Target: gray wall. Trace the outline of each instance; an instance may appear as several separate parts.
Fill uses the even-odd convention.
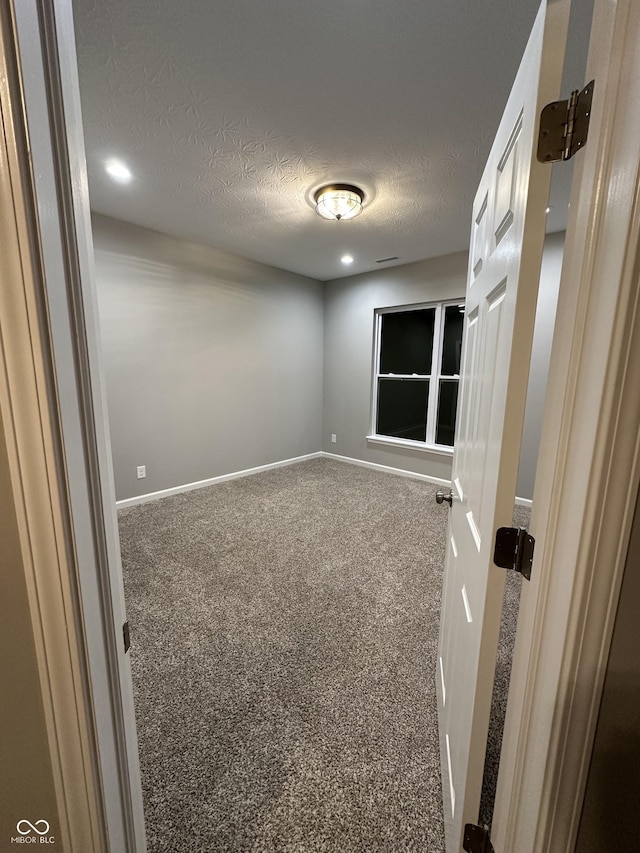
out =
[[[98,293],[117,499],[124,499],[321,450],[449,480],[452,458],[443,454],[369,444],[374,308],[464,297],[468,254],[459,253],[333,281],[321,283],[205,247],[97,215],[93,219]],[[561,264],[564,234],[549,235],[545,246],[517,494],[529,499],[532,495]],[[137,465],[147,465],[147,479],[136,480]]]
[[[323,450],[354,458],[447,479],[451,473],[451,457],[431,452],[381,446],[365,441],[370,428],[372,384],[374,308],[386,307],[465,297],[467,256],[465,252],[327,282],[325,289]],[[517,496],[531,499],[532,495],[558,290],[564,238],[564,233],[547,236],[545,244],[524,431]],[[336,444],[331,443],[331,433],[337,434]]]
[[[450,480],[451,457],[423,451],[368,445],[365,438],[370,432],[373,357],[374,309],[384,307],[465,297],[467,253],[463,252],[332,281],[325,284],[325,314],[324,397],[322,442],[323,450],[358,459]],[[331,443],[331,433],[337,436],[336,444]]]
[[[323,300],[321,283],[205,247],[97,215],[93,219],[97,285],[117,499],[123,499],[318,451],[321,443],[322,393]],[[147,479],[136,480],[137,465],[147,465]]]

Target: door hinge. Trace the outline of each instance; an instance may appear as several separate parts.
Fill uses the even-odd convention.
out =
[[[130,637],[130,630],[129,623],[127,620],[123,625],[124,650],[126,654],[130,648],[131,644]]]
[[[526,528],[518,527],[502,527],[497,530],[496,535],[494,553],[494,563],[499,567],[519,572],[530,581],[535,543],[535,539],[527,532]]]
[[[556,101],[545,106],[541,112],[537,156],[540,162],[553,162],[570,159],[579,150],[585,146],[588,134],[595,80],[591,80],[582,91],[574,90],[568,100]]]
[[[464,829],[463,846],[463,850],[469,853],[495,853],[494,848],[491,842],[489,832],[487,828],[472,824],[466,824]]]

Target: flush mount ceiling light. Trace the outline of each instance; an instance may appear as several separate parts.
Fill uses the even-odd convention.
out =
[[[364,195],[362,190],[352,185],[346,184],[333,184],[324,186],[317,190],[314,196],[316,212],[324,218],[332,220],[342,220],[354,218],[361,212],[362,208]]]

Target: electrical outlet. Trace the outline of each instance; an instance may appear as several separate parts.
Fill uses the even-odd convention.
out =
[[[144,465],[140,465],[138,466],[137,467],[137,478],[139,479],[146,478],[146,466]]]
[[[336,434],[331,434],[331,442],[335,444],[337,440],[337,438]]]

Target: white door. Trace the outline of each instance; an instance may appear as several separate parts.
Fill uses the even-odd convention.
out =
[[[570,0],[551,0],[540,8],[474,202],[465,313],[465,332],[456,441],[453,464],[452,495],[441,622],[437,681],[446,845],[447,853],[459,853],[465,822],[477,823],[486,745],[505,572],[492,564],[496,528],[511,526],[549,188],[552,167],[536,161],[538,117],[543,106],[559,97]]]

